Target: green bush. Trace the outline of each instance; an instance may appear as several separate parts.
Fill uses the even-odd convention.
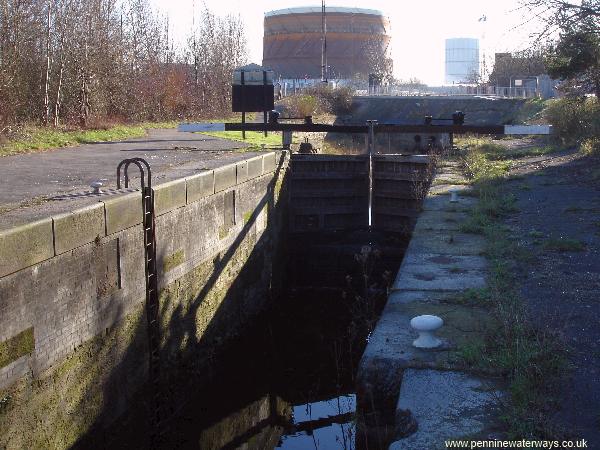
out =
[[[318,112],[322,113],[339,115],[349,113],[351,109],[353,90],[346,87],[342,87],[334,89],[328,86],[316,86],[307,91],[317,99],[317,104]]]
[[[600,155],[600,138],[590,138],[583,141],[581,145],[581,152],[586,155]]]
[[[298,117],[311,116],[316,112],[317,100],[314,96],[306,94],[297,94],[285,98],[280,103],[284,109],[284,114],[294,117]]]
[[[321,114],[330,114],[339,115],[348,113],[351,109],[353,89],[343,87],[334,89],[328,86],[317,86],[305,90],[302,94],[291,95],[282,100],[280,104],[283,106],[285,114],[296,117],[303,117],[308,115]]]
[[[594,138],[600,135],[600,103],[597,98],[592,97],[588,98],[583,98],[567,98],[559,99],[549,102],[544,114],[547,121],[553,126],[555,135],[561,140],[563,144],[574,145],[580,144],[586,140]]]

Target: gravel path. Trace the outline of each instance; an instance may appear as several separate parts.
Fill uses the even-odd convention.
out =
[[[512,174],[523,176],[511,182],[511,188],[517,199],[518,212],[507,221],[524,240],[523,244],[536,256],[536,263],[521,268],[523,275],[522,292],[532,318],[539,326],[559,330],[569,348],[569,358],[572,366],[560,388],[559,396],[560,408],[552,418],[553,424],[574,438],[588,439],[588,448],[600,448],[600,158],[584,157],[571,151],[557,154],[519,160],[513,168]],[[584,251],[557,251],[545,247],[551,239],[571,239],[584,245]]]

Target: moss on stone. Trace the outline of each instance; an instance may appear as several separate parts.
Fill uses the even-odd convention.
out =
[[[126,408],[138,405],[139,396],[147,377],[148,359],[145,308],[142,298],[138,303],[115,325],[86,342],[70,353],[69,357],[39,375],[24,377],[8,389],[0,393],[0,398],[11,399],[0,408],[0,448],[67,448],[72,446],[94,426],[104,427],[121,418]],[[268,290],[268,281],[249,272],[250,266],[256,266],[260,277],[269,262],[254,265],[251,258],[268,250],[270,246],[259,246],[255,233],[248,233],[234,249],[222,249],[222,253],[209,259],[165,287],[160,294],[161,338],[165,357],[161,362],[167,369],[162,373],[189,381],[189,373],[202,358],[194,358],[198,352],[209,352],[215,348],[214,342],[225,342],[229,336],[237,334],[243,325],[268,297],[261,290]],[[181,264],[185,258],[185,252],[178,250],[163,261],[169,269]],[[227,229],[218,229],[221,240],[230,234]],[[248,292],[257,293],[249,301]]]
[[[111,328],[109,332],[92,338],[72,352],[68,358],[34,378],[24,377],[14,385],[0,393],[2,398],[9,397],[10,401],[0,411],[0,448],[69,448],[88,431],[105,411],[110,396],[117,392],[131,396],[136,386],[143,383],[147,369],[144,363],[148,357],[145,349],[146,335],[143,320],[145,311],[141,303],[118,324]],[[115,402],[111,414],[116,418],[123,412]],[[120,400],[121,407],[126,403]]]
[[[175,252],[165,257],[163,261],[163,270],[165,273],[184,263],[185,259],[184,249],[180,249]]]
[[[429,314],[439,316],[444,320],[444,325],[435,333],[449,344],[447,349],[436,352],[435,362],[441,367],[451,366],[456,363],[456,352],[466,347],[473,346],[483,341],[490,329],[498,326],[488,309],[470,305],[466,306],[454,304],[437,303],[417,301],[401,305],[401,309],[409,318],[424,314]]]
[[[227,227],[221,226],[218,230],[218,236],[220,240],[221,240],[225,239],[228,235],[229,233],[228,229],[225,228]]]
[[[0,343],[0,368],[4,367],[21,357],[31,353],[34,349],[34,331],[32,326],[7,340]]]
[[[274,188],[275,194],[275,200],[277,201],[279,198],[281,190],[283,186],[284,177],[283,176],[279,176],[276,181],[275,186],[275,190]]]

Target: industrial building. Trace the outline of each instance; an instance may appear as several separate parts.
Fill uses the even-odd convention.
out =
[[[475,38],[450,38],[445,40],[445,80],[446,84],[476,83],[479,74],[479,40]]]
[[[327,7],[325,11],[326,23],[326,78],[331,79],[350,79],[360,76],[366,79],[370,73],[381,73],[386,63],[391,70],[391,61],[389,57],[390,35],[390,22],[380,11],[360,8]],[[323,16],[321,7],[300,7],[271,11],[264,14],[263,66],[270,68],[274,71],[277,78],[292,80],[311,79],[320,79],[322,75]]]

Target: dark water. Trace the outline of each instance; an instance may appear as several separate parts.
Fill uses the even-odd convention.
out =
[[[168,383],[163,389],[178,393],[176,402],[163,405],[160,430],[149,429],[148,408],[137,408],[128,416],[121,419],[115,428],[92,435],[82,448],[108,448],[112,450],[151,447],[151,435],[159,435],[157,448],[218,450],[223,449],[356,449],[356,371],[370,332],[385,302],[387,286],[391,280],[383,274],[395,273],[400,263],[405,242],[384,236],[380,243],[372,245],[373,234],[358,233],[336,240],[331,238],[292,248],[287,261],[289,291],[283,297],[271,300],[269,308],[244,329],[236,341],[213,352],[210,342],[199,360],[195,360],[187,378]],[[147,405],[151,395],[148,391],[141,400]],[[188,395],[181,401],[181,394]]]
[[[342,296],[339,291],[316,292],[312,291],[300,291],[280,301],[248,330],[239,341],[215,361],[213,382],[197,387],[184,410],[168,421],[164,448],[225,449],[244,448],[255,449],[355,449],[355,420],[356,398],[354,392],[356,368],[365,345],[368,329],[361,310],[357,310],[356,298],[351,295]]]

